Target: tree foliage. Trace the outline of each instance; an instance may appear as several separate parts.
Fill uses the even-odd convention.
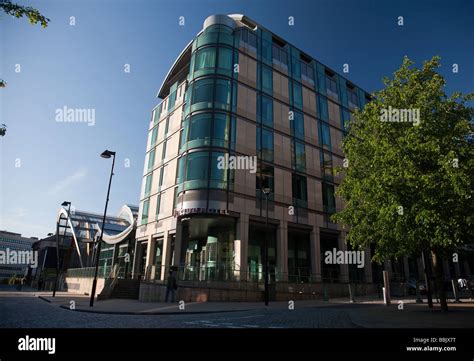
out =
[[[401,66],[394,74],[393,78],[384,78],[384,88],[374,94],[374,99],[360,111],[356,111],[343,145],[344,153],[349,162],[348,168],[338,169],[345,174],[337,193],[346,202],[346,208],[333,216],[333,220],[349,226],[348,240],[352,246],[363,249],[371,244],[375,245],[374,260],[379,261],[404,255],[417,254],[422,250],[433,250],[440,254],[453,251],[459,245],[473,242],[473,192],[472,183],[474,171],[473,147],[468,139],[472,131],[471,121],[474,111],[467,103],[474,98],[474,94],[463,95],[457,92],[448,97],[444,92],[445,80],[437,71],[440,66],[440,57],[434,57],[424,63],[421,69],[414,68],[412,61],[405,57]],[[394,109],[420,109],[420,125],[407,122],[383,122],[380,115],[390,106]]]
[[[43,28],[47,27],[50,20],[41,14],[37,9],[30,7],[23,6],[13,3],[9,0],[0,0],[0,9],[4,11],[6,14],[11,15],[17,18],[21,18],[26,16],[31,24],[34,25],[40,23]]]

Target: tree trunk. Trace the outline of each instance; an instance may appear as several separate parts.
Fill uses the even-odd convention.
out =
[[[426,292],[427,297],[428,305],[429,308],[433,308],[432,291],[431,283],[430,266],[429,259],[427,256],[427,252],[423,250],[422,253],[422,259],[424,271]]]
[[[439,252],[437,251],[432,251],[433,259],[433,265],[436,279],[436,283],[438,291],[441,309],[442,312],[448,312],[448,307],[445,287],[444,282],[444,270],[442,262],[443,262]]]

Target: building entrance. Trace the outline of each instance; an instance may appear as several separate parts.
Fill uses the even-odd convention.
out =
[[[193,217],[183,222],[183,228],[182,257],[184,264],[183,276],[185,280],[201,281],[228,281],[234,279],[234,260],[236,252],[234,245],[235,237],[235,219],[228,217]]]

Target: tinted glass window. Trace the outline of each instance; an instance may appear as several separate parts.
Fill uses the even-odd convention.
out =
[[[273,88],[273,83],[272,85],[273,77],[273,73],[271,68],[262,65],[261,69],[262,77],[261,82],[262,80],[262,90],[268,94],[272,94]]]
[[[335,210],[334,186],[326,183],[322,183],[323,193],[323,204],[326,212],[333,213]]]
[[[187,158],[186,181],[194,180],[206,180],[208,177],[208,152],[195,152],[189,154]]]
[[[230,124],[229,119],[226,115],[222,114],[215,114],[213,126],[213,139],[224,140],[229,140],[229,132]]]
[[[152,174],[151,174],[146,177],[145,192],[145,197],[149,196],[151,190],[152,182]]]
[[[177,174],[177,182],[178,184],[183,182],[184,178],[184,173],[185,157],[181,157],[178,161]]]
[[[193,99],[192,104],[194,104],[202,102],[212,102],[213,88],[213,79],[202,79],[194,83],[193,92]]]
[[[233,53],[231,49],[225,48],[219,48],[218,68],[231,70],[232,68],[232,57]]]
[[[198,50],[196,54],[195,67],[195,71],[208,68],[214,68],[216,64],[216,49],[213,47],[209,47]]]
[[[216,81],[216,97],[215,102],[219,103],[228,104],[230,105],[231,93],[230,84],[230,80],[218,79]]]
[[[328,120],[328,102],[326,98],[321,96],[319,96],[319,117],[324,120]]]
[[[161,194],[158,194],[157,199],[156,212],[155,212],[156,214],[156,218],[158,218],[157,216],[158,216],[160,212],[161,200]]]
[[[142,215],[142,224],[147,223],[148,219],[149,207],[149,201],[148,199],[143,202]]]
[[[295,198],[299,200],[307,201],[307,194],[306,177],[299,175],[293,174],[292,180],[293,190],[293,198]]]
[[[148,164],[147,169],[150,170],[153,168],[155,160],[155,152],[156,148],[149,153],[148,162]]]
[[[211,137],[211,120],[212,114],[198,114],[200,115],[192,116],[189,122],[189,141],[200,139],[207,139]]]
[[[331,147],[330,130],[329,126],[326,124],[321,123],[321,138],[323,146]]]
[[[151,140],[151,146],[152,146],[156,143],[158,131],[158,126],[155,126],[152,131]]]
[[[219,166],[218,157],[224,156],[224,153],[216,152],[212,152],[211,157],[211,179],[211,184],[211,186],[213,182],[214,187],[218,187],[220,188],[224,185],[222,184],[218,184],[225,182],[227,178],[227,171],[224,167],[220,167],[223,169],[219,169],[218,164]]]
[[[260,114],[262,123],[268,126],[272,127],[273,125],[273,102],[271,98],[264,95],[261,95],[261,104],[260,102],[261,109]]]
[[[293,135],[298,138],[303,139],[304,137],[304,119],[303,114],[297,111],[293,111],[293,118],[292,125]]]
[[[296,169],[300,171],[304,171],[306,167],[305,148],[304,144],[299,142],[295,142],[295,155]]]
[[[300,109],[302,109],[303,105],[302,94],[302,90],[301,85],[295,82],[293,82],[293,97],[294,105]]]
[[[256,190],[261,190],[265,188],[270,188],[273,192],[274,188],[274,167],[264,164],[259,165],[259,170],[256,179]]]
[[[162,160],[165,159],[166,155],[167,142],[166,139],[163,143],[162,150]]]
[[[261,159],[272,162],[273,160],[273,153],[274,147],[273,136],[273,132],[267,129],[263,129],[260,127],[257,128],[257,151],[259,152]]]

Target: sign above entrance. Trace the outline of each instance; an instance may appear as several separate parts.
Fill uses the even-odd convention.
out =
[[[214,214],[225,215],[229,215],[229,213],[227,209],[210,208],[205,208],[196,207],[192,208],[174,209],[174,217],[177,217],[185,215],[194,214]]]

